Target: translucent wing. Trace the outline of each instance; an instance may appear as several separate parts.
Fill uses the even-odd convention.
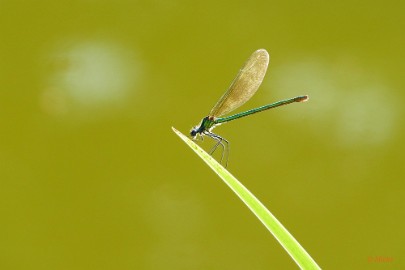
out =
[[[254,95],[261,83],[266,73],[269,61],[269,55],[265,49],[259,49],[252,54],[240,70],[228,89],[212,109],[209,115],[211,116],[218,117],[226,114],[242,105]]]

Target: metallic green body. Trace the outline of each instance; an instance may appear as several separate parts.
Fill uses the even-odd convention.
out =
[[[202,121],[190,131],[190,135],[194,138],[198,135],[202,136],[206,135],[217,141],[210,153],[211,155],[220,144],[223,149],[221,160],[223,159],[225,150],[227,155],[226,164],[227,165],[229,149],[229,143],[227,140],[216,134],[212,133],[212,130],[215,126],[243,117],[270,109],[295,102],[302,102],[308,100],[308,96],[300,96],[280,101],[226,117],[219,117],[234,110],[242,105],[254,95],[261,83],[266,73],[269,61],[269,55],[265,49],[259,49],[253,53],[242,67],[228,89],[212,109],[208,116],[204,117]]]

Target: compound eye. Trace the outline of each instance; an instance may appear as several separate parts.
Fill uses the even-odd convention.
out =
[[[196,136],[197,132],[195,129],[192,129],[190,133],[191,136],[194,137]]]

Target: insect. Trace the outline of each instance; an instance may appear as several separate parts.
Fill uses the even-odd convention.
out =
[[[220,162],[222,163],[224,157],[224,153],[226,153],[226,158],[225,167],[227,166],[229,153],[229,141],[211,131],[217,126],[224,123],[260,112],[295,102],[303,102],[308,100],[308,95],[299,96],[283,100],[266,105],[228,116],[222,117],[232,111],[239,107],[249,100],[256,92],[263,80],[269,63],[269,53],[264,49],[259,49],[252,54],[245,63],[240,70],[228,89],[218,101],[207,116],[202,119],[200,123],[191,130],[190,135],[195,140],[198,134],[201,138],[205,135],[215,140],[216,142],[210,152],[211,156],[220,145],[223,149]]]

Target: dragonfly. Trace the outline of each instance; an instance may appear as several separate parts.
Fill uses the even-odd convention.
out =
[[[258,49],[248,59],[242,67],[228,89],[218,101],[207,116],[203,118],[199,124],[191,129],[190,136],[195,140],[199,136],[203,139],[204,135],[209,137],[216,141],[210,152],[211,156],[220,145],[222,148],[221,165],[225,155],[225,168],[228,164],[229,152],[229,141],[219,135],[212,132],[214,128],[222,124],[244,117],[281,106],[296,102],[304,102],[309,99],[308,95],[299,96],[279,101],[228,116],[223,116],[234,110],[246,103],[256,92],[261,84],[266,73],[270,58],[268,52],[264,49]]]

